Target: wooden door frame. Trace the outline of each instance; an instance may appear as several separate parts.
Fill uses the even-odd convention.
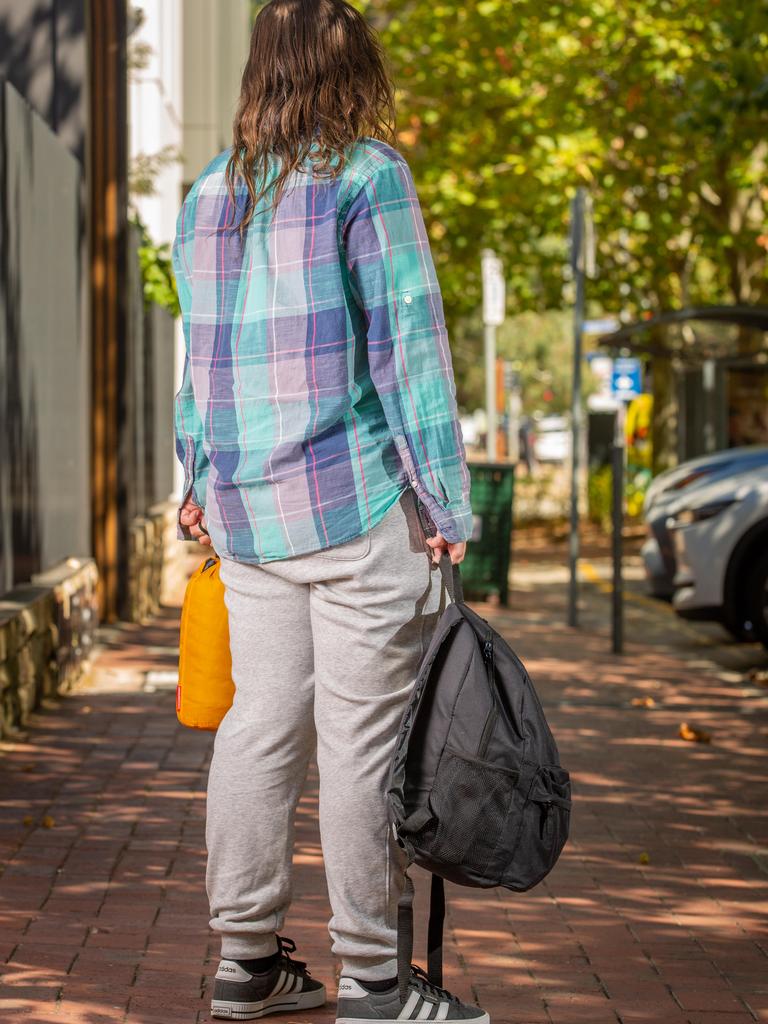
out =
[[[126,539],[120,499],[124,482],[119,466],[123,376],[126,340],[127,196],[127,14],[125,0],[90,0],[87,6],[89,97],[87,153],[88,185],[88,263],[89,267],[91,382],[91,522],[93,551],[100,573],[99,600],[102,620],[113,621],[119,614],[122,583],[125,578]]]

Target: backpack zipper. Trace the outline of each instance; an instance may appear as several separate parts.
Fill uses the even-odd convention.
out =
[[[492,703],[492,707],[486,720],[477,751],[477,757],[481,759],[485,758],[498,715],[495,681],[495,671],[493,641],[492,635],[490,632],[483,643],[483,659],[485,663]]]

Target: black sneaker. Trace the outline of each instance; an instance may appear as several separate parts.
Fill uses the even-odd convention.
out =
[[[478,1007],[465,1004],[446,990],[431,983],[421,967],[412,966],[407,999],[405,1005],[401,1004],[398,984],[383,992],[370,992],[359,982],[351,978],[341,977],[339,985],[337,1017],[336,1024],[398,1024],[403,1021],[467,1021],[473,1024],[490,1024],[490,1016]]]
[[[234,960],[221,960],[215,977],[211,1011],[212,1017],[233,1020],[248,1020],[260,1018],[279,1012],[316,1008],[325,1004],[326,992],[323,984],[311,978],[306,963],[290,959],[290,954],[296,951],[295,943],[290,939],[278,937],[281,955],[273,967],[262,973],[250,973]]]

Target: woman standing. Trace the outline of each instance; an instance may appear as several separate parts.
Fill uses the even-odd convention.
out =
[[[214,158],[194,183],[179,214],[173,254],[188,353],[176,407],[177,451],[186,471],[179,535],[213,545],[219,555],[229,614],[235,698],[216,735],[207,796],[207,883],[212,928],[222,935],[222,960],[216,975],[212,1009],[215,1017],[247,1019],[323,1005],[326,990],[291,953],[295,944],[279,936],[290,901],[293,819],[310,757],[316,752],[320,776],[320,825],[330,900],[332,949],[342,961],[338,1021],[455,1020],[489,1021],[487,1015],[434,986],[414,967],[406,1007],[400,1005],[396,977],[396,907],[403,883],[403,862],[387,823],[385,788],[398,725],[445,596],[436,562],[447,551],[454,563],[462,561],[471,526],[468,479],[440,293],[412,178],[404,159],[392,148],[393,92],[378,42],[362,17],[343,0],[271,0],[256,17],[231,147]],[[436,534],[427,538],[416,503],[433,523]]]

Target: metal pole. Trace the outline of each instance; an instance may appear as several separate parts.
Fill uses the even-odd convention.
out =
[[[487,456],[490,461],[495,461],[497,456],[497,425],[496,402],[496,326],[486,324],[484,328],[485,378],[486,415],[487,419]]]
[[[624,511],[625,437],[625,421],[626,407],[624,401],[620,401],[617,409],[612,454],[612,546],[613,568],[612,591],[612,651],[616,654],[622,654],[624,637],[623,595],[623,561],[622,538]]]
[[[496,327],[504,323],[505,311],[505,289],[502,264],[492,249],[483,249],[481,256],[481,268],[483,288],[484,357],[485,367],[485,388],[487,427],[487,439],[486,448],[488,461],[495,461],[497,454],[496,357]]]
[[[578,627],[578,565],[580,550],[579,523],[579,485],[581,456],[582,344],[585,298],[584,229],[585,189],[579,188],[571,206],[571,262],[575,285],[573,367],[572,400],[572,433],[569,559],[568,626]]]
[[[520,434],[522,403],[517,375],[515,375],[515,382],[511,388],[508,400],[508,455],[512,464],[516,465],[520,460],[521,455]]]

